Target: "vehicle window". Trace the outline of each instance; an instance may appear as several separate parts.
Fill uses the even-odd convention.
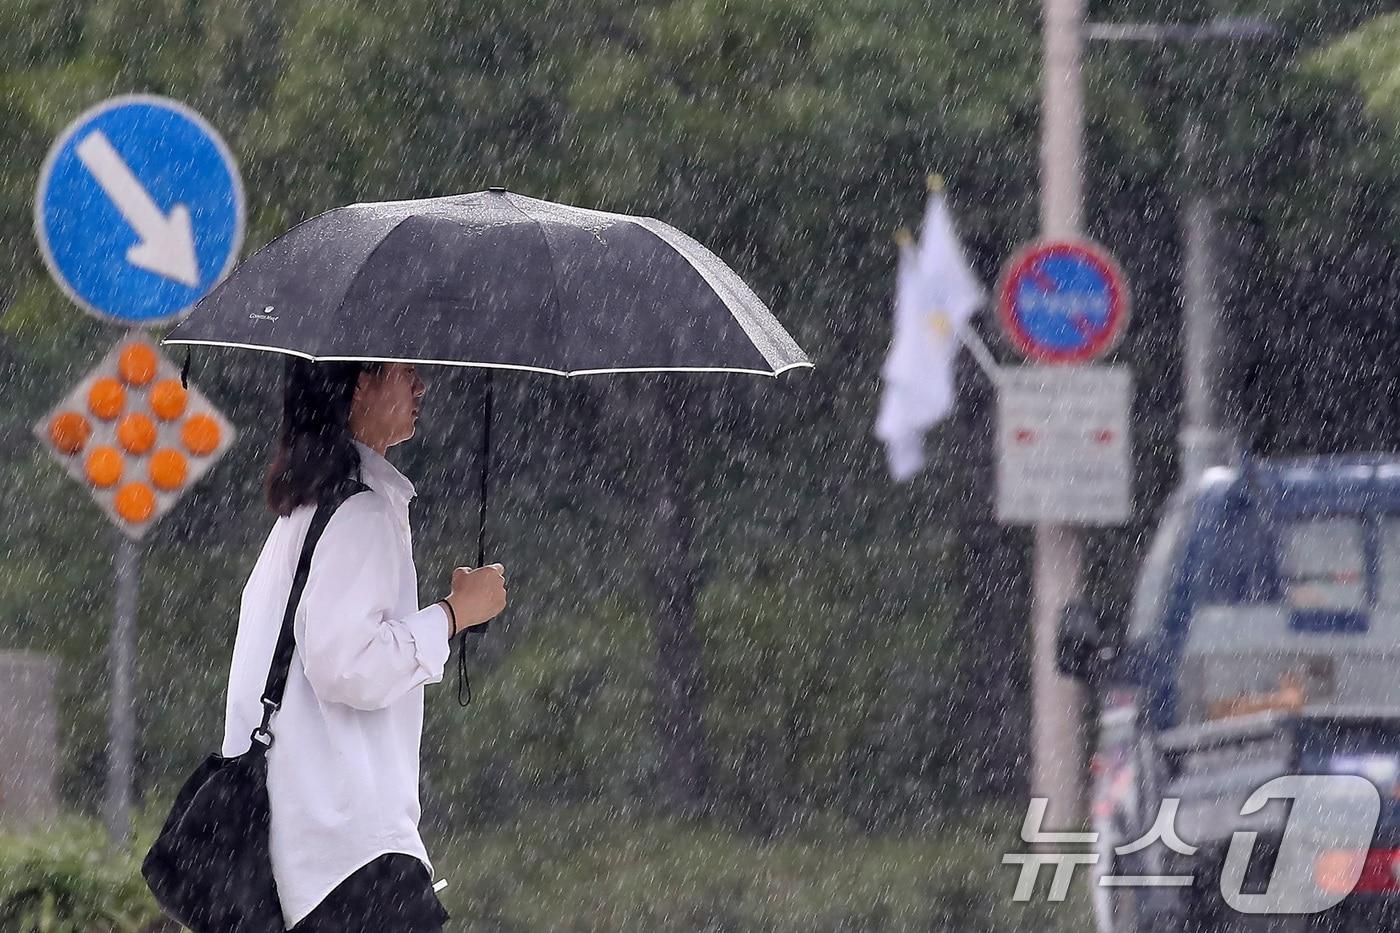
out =
[[[1381,525],[1379,563],[1378,600],[1382,605],[1391,607],[1400,606],[1400,518],[1386,518]]]
[[[1217,604],[1232,605],[1261,602],[1275,602],[1280,598],[1277,589],[1277,561],[1273,536],[1268,525],[1256,507],[1239,499],[1221,504],[1221,509],[1206,520],[1192,584],[1192,601],[1199,606]]]
[[[1179,508],[1169,512],[1163,517],[1140,571],[1130,614],[1127,636],[1130,641],[1139,641],[1152,637],[1160,623],[1171,581],[1180,537],[1187,510]]]
[[[1280,572],[1287,602],[1295,610],[1356,610],[1366,608],[1366,572],[1363,529],[1359,520],[1353,517],[1331,517],[1296,521],[1285,524],[1280,533]]]

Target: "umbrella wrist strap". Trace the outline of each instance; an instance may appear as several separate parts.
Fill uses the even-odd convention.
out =
[[[457,700],[460,707],[465,707],[470,704],[472,697],[467,668],[467,633],[465,629],[459,638],[458,655]]]

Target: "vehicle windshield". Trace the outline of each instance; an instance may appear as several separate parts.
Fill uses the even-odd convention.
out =
[[[1194,611],[1186,639],[1181,672],[1182,721],[1219,719],[1267,710],[1287,710],[1319,705],[1400,707],[1400,679],[1393,675],[1400,663],[1400,516],[1367,514],[1297,515],[1265,522],[1252,512],[1223,511],[1220,526],[1203,536],[1200,560],[1192,589]]]
[[[1168,511],[1162,519],[1140,570],[1129,618],[1127,637],[1130,642],[1142,642],[1152,637],[1160,625],[1175,566],[1179,540],[1186,513],[1186,509],[1176,508]]]

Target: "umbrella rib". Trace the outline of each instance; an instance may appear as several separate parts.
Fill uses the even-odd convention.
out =
[[[364,257],[359,266],[351,276],[339,300],[334,307],[334,313],[338,316],[350,294],[361,276],[371,263],[374,257],[389,239],[404,223],[416,216],[412,214],[407,214],[393,223],[384,233]]]
[[[553,301],[555,321],[562,325],[562,313],[558,290],[558,269],[550,241],[540,222],[514,203],[514,194],[510,192],[505,192],[504,200],[528,222],[534,226],[544,245],[549,261],[551,272],[550,290]],[[561,327],[554,330],[556,335],[563,329]],[[566,371],[562,374],[566,376],[570,374]]]
[[[771,366],[788,365],[782,361],[806,361],[806,356],[757,294],[715,254],[693,237],[661,221],[647,217],[632,217],[633,221],[664,243],[685,260],[720,299],[759,354]],[[730,272],[736,282],[729,282],[697,262],[692,250],[702,257],[709,255],[722,268]]]

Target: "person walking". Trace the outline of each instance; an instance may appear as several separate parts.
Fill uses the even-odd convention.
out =
[[[340,362],[314,363],[296,357],[286,363],[281,435],[265,480],[266,501],[277,517],[243,591],[228,686],[222,754],[229,757],[244,753],[263,714],[261,696],[302,546],[319,498],[352,479],[370,488],[350,497],[335,511],[316,546],[301,601],[294,617],[295,652],[267,757],[271,862],[285,925],[295,933],[415,933],[442,930],[448,916],[433,888],[433,869],[419,833],[419,758],[425,685],[441,682],[452,635],[499,615],[507,602],[503,565],[453,569],[448,595],[420,609],[409,518],[414,485],[385,458],[388,448],[413,437],[426,386],[410,363]]]

